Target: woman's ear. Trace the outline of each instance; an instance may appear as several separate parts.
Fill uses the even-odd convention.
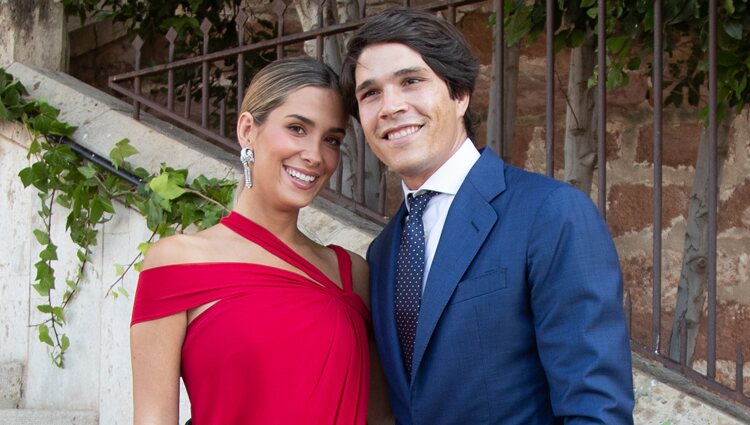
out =
[[[252,115],[246,111],[241,114],[237,122],[237,127],[236,131],[237,137],[241,147],[248,147],[252,148],[251,141],[254,140],[254,134],[257,130],[257,126]]]

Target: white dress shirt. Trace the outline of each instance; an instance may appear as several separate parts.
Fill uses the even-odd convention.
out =
[[[427,190],[438,192],[428,203],[422,217],[425,234],[425,265],[422,283],[422,289],[424,293],[425,285],[449,209],[460,187],[471,169],[479,158],[480,154],[470,139],[466,139],[459,149],[441,166],[428,178],[422,186],[415,190],[411,190],[402,182],[402,187],[404,194],[404,199],[408,199],[408,195],[416,196]],[[405,207],[409,208],[408,201]]]

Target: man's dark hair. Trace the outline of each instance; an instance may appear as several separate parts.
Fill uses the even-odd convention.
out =
[[[478,61],[471,52],[468,43],[454,26],[430,13],[419,9],[399,8],[391,8],[371,17],[352,37],[347,45],[347,54],[343,61],[340,80],[346,106],[349,112],[359,120],[359,114],[355,91],[355,71],[358,59],[364,49],[370,45],[385,43],[400,43],[416,51],[435,74],[445,82],[452,100],[473,93],[479,69]],[[474,140],[474,121],[468,108],[463,120],[468,137]]]

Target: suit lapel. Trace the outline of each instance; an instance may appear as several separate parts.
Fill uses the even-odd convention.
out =
[[[421,303],[415,343],[414,362],[412,379],[415,377],[434,329],[457,285],[498,219],[497,211],[488,203],[504,190],[505,186],[502,161],[489,150],[485,150],[466,178],[453,201],[447,216],[430,271]]]
[[[397,384],[405,393],[408,389],[408,383],[404,366],[395,322],[394,303],[394,290],[396,271],[396,265],[403,220],[406,210],[403,203],[398,212],[391,220],[382,233],[382,240],[379,246],[377,269],[371,269],[373,290],[372,305],[374,314],[373,321],[376,335],[380,346],[384,348],[380,350],[383,369],[391,377],[390,381]]]

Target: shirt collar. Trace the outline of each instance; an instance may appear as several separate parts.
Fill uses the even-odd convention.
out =
[[[402,180],[402,189],[406,200],[411,193],[414,197],[419,193],[430,190],[443,194],[455,196],[467,175],[476,162],[480,158],[480,154],[471,140],[467,138],[455,153],[444,163],[416,190],[409,190]],[[408,201],[406,207],[409,208]]]

